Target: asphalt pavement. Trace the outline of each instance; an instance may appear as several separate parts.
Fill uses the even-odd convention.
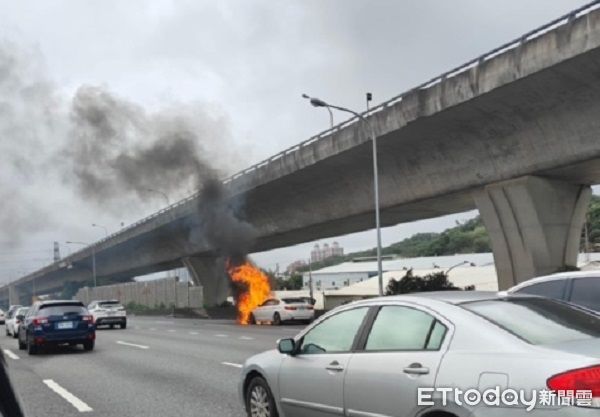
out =
[[[87,415],[114,417],[132,416],[157,417],[241,417],[245,415],[237,394],[241,364],[251,355],[274,348],[277,338],[294,336],[303,326],[240,326],[230,321],[175,319],[168,317],[129,317],[127,329],[97,329],[95,350],[85,353],[81,347],[54,349],[31,357],[18,349],[17,340],[0,333],[0,348],[4,351],[13,383],[28,417],[63,417]]]

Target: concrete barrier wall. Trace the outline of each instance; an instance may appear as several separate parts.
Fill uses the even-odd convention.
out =
[[[174,277],[151,281],[126,283],[99,287],[82,287],[73,298],[81,301],[87,305],[93,300],[112,299],[116,299],[125,305],[132,302],[149,307],[158,307],[162,305],[166,307],[175,306],[179,308],[190,307],[195,308],[199,308],[203,307],[203,292],[201,286],[193,286],[186,282],[177,282]]]

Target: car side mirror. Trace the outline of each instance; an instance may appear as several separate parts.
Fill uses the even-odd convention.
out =
[[[278,342],[278,349],[280,353],[289,355],[293,355],[295,351],[296,346],[295,344],[295,340],[292,338],[283,338],[285,339],[280,339]]]

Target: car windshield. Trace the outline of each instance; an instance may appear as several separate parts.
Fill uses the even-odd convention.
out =
[[[60,316],[69,315],[83,315],[87,314],[87,310],[82,306],[74,304],[63,304],[59,305],[42,305],[39,310],[38,315],[42,317]]]
[[[513,299],[489,300],[464,303],[462,307],[488,320],[531,344],[555,344],[585,339],[600,338],[600,316],[582,310],[554,300],[542,298],[515,298]]]

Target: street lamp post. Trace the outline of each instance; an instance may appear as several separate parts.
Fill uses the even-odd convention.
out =
[[[312,269],[312,259],[310,258],[308,259],[309,273],[309,296],[311,300],[311,304],[313,302],[314,298],[313,286]]]
[[[95,244],[89,244],[84,242],[72,241],[66,241],[66,244],[77,244],[91,247],[92,253],[92,271],[94,287],[98,286],[97,285],[96,264],[96,259]]]
[[[107,227],[94,223],[93,222],[92,227],[95,227],[104,229],[105,233],[105,236],[108,237],[108,231]]]
[[[455,268],[463,265],[471,263],[468,261],[464,261],[452,266],[445,271],[445,275],[448,275],[451,270]]]
[[[148,188],[147,191],[149,192],[153,192],[159,194],[165,199],[167,206],[170,206],[170,200],[167,194],[164,192],[156,189]]]
[[[373,125],[361,114],[350,109],[330,104],[320,99],[303,94],[302,97],[308,99],[311,105],[315,107],[323,107],[329,110],[334,109],[354,115],[368,128],[372,141],[374,194],[375,216],[377,243],[377,257],[378,277],[379,295],[383,297],[383,277],[382,270],[381,247],[380,207],[379,206],[379,182],[377,148],[377,141],[375,131]]]

